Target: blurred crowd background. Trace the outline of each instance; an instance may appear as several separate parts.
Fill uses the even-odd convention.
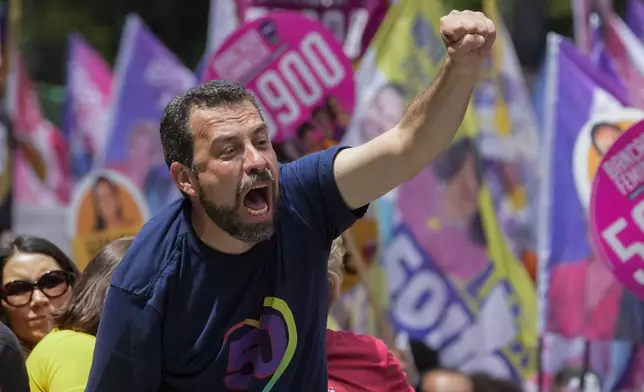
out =
[[[525,390],[583,387],[602,391],[633,390],[644,387],[644,302],[619,284],[590,244],[588,219],[592,181],[603,154],[624,130],[644,117],[644,0],[209,0],[177,1],[12,0],[0,2],[1,85],[0,126],[0,228],[3,244],[25,234],[47,238],[69,256],[81,272],[104,245],[119,237],[135,235],[143,223],[180,195],[169,177],[158,134],[159,116],[171,98],[200,82],[217,78],[234,79],[252,90],[261,104],[281,161],[287,162],[336,144],[359,145],[397,124],[408,102],[431,82],[445,54],[438,30],[439,18],[451,9],[482,10],[498,24],[498,36],[494,53],[486,62],[461,130],[451,147],[417,177],[375,202],[367,215],[344,236],[348,250],[342,296],[329,317],[329,327],[374,335],[408,354],[413,384],[434,368],[450,368],[467,374],[482,373],[512,381]],[[289,23],[284,10],[299,15],[298,23]]]

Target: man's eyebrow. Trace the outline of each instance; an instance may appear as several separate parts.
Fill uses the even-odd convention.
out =
[[[224,133],[216,135],[212,138],[212,143],[224,143],[231,142],[237,139],[237,135],[236,135],[232,133]]]
[[[265,132],[267,131],[267,127],[266,124],[262,123],[255,127],[253,131],[253,134],[256,135],[260,133]]]

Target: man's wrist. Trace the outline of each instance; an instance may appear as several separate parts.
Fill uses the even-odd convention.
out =
[[[456,63],[448,56],[445,60],[443,67],[446,73],[454,74],[465,77],[478,78],[482,62],[476,60],[468,64],[463,64],[462,62]]]

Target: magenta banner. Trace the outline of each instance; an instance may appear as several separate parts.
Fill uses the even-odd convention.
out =
[[[344,52],[352,60],[358,59],[365,51],[387,12],[390,0],[258,0],[237,0],[238,11],[245,21],[250,21],[263,16],[269,12],[279,10],[299,11],[303,14],[321,22],[344,46]]]

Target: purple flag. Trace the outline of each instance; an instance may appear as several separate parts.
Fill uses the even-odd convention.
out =
[[[153,34],[138,16],[132,14],[127,17],[116,66],[115,88],[112,104],[109,131],[110,136],[104,160],[106,168],[118,170],[128,175],[145,195],[152,213],[159,211],[176,195],[176,188],[170,179],[163,155],[159,134],[159,124],[164,108],[173,97],[194,86],[197,82],[194,74],[181,63]]]
[[[615,63],[606,49],[606,47],[602,33],[602,22],[600,16],[596,13],[592,13],[589,18],[589,24],[592,35],[592,40],[590,44],[590,56],[592,64],[603,73],[605,78],[614,84],[614,88],[619,95],[624,97],[628,96],[629,92],[623,79],[619,73]]]
[[[626,15],[625,17],[627,25],[640,40],[640,41],[644,42],[644,2],[641,0],[629,0],[627,6]]]
[[[94,165],[97,157],[101,155],[105,148],[106,138],[106,122],[112,86],[112,72],[108,65],[94,49],[78,34],[72,34],[69,41],[69,52],[67,68],[67,78],[65,112],[62,130],[67,138],[70,147],[71,171],[76,180],[88,173]]]
[[[614,140],[632,123],[644,118],[644,111],[627,107],[628,97],[600,72],[570,42],[552,33],[549,37],[548,48],[544,116],[544,145],[542,149],[543,179],[541,186],[540,203],[539,241],[540,287],[542,332],[553,332],[564,338],[580,337],[588,340],[644,342],[644,316],[642,303],[620,286],[605,265],[595,254],[588,241],[587,219],[591,185],[594,175],[603,154]],[[633,346],[609,343],[610,349],[605,350],[602,358],[591,358],[591,366],[607,383],[616,383],[624,374]],[[571,363],[581,359],[578,351],[570,350],[571,359],[562,357],[564,340],[558,346],[558,358]],[[559,368],[548,368],[554,361],[547,359],[544,366],[546,375],[556,372]]]

